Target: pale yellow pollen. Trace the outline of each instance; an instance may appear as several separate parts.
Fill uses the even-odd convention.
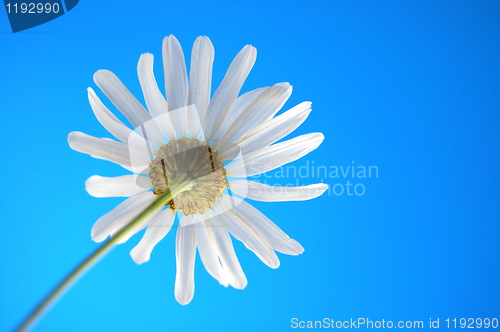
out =
[[[156,157],[150,164],[150,176],[153,186],[153,193],[160,196],[167,188],[171,189],[180,184],[190,181],[192,184],[192,188],[181,193],[165,204],[171,208],[187,215],[194,213],[202,213],[213,206],[217,199],[222,197],[222,192],[225,186],[226,181],[225,177],[226,173],[222,161],[218,159],[218,154],[214,151],[205,143],[196,139],[184,138],[173,140],[161,147],[157,152]]]

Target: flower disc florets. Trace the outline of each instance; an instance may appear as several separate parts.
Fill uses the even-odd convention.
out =
[[[206,143],[196,139],[186,138],[180,138],[169,142],[161,147],[158,151],[155,158],[150,165],[150,176],[153,186],[153,193],[156,195],[161,195],[168,189],[176,188],[176,186],[189,181],[192,185],[191,189],[178,194],[175,198],[166,203],[165,205],[186,215],[196,213],[202,213],[213,206],[217,199],[222,197],[222,192],[225,186],[226,181],[225,177],[226,173],[222,161],[218,159],[218,154],[214,151]]]

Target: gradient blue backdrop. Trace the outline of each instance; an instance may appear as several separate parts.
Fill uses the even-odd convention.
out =
[[[84,181],[91,175],[118,176],[126,173],[118,166],[72,151],[66,143],[67,133],[76,130],[100,137],[110,137],[94,117],[87,100],[86,87],[95,87],[91,76],[99,69],[112,69],[142,102],[135,66],[141,53],[154,53],[157,78],[162,81],[161,42],[164,36],[175,33],[189,57],[192,43],[198,35],[208,35],[215,46],[214,87],[220,82],[232,58],[246,43],[258,47],[258,60],[242,90],[246,91],[286,80],[295,87],[285,109],[305,100],[313,101],[313,113],[293,135],[321,131],[327,137],[321,147],[293,165],[356,166],[378,166],[378,177],[368,179],[307,177],[298,180],[301,185],[323,181],[339,189],[348,181],[365,185],[365,195],[329,194],[308,202],[254,204],[307,249],[298,258],[280,254],[281,266],[276,270],[269,269],[239,242],[234,245],[250,284],[243,291],[222,287],[208,274],[197,257],[195,276],[196,288],[194,300],[187,306],[178,305],[173,296],[175,271],[174,232],[155,248],[151,261],[138,267],[129,257],[129,251],[140,240],[140,234],[116,248],[83,277],[40,322],[34,331],[268,331],[291,330],[290,320],[344,319],[363,317],[373,320],[424,320],[439,318],[500,317],[499,175],[500,75],[500,3],[496,1],[245,1],[108,1],[83,0],[69,13],[47,24],[12,35],[4,10],[0,10],[0,106],[2,121],[0,152],[2,175],[0,226],[0,330],[9,331],[71,269],[98,246],[89,237],[93,222],[122,200],[92,198],[84,191]],[[295,179],[266,179],[270,182],[287,184]]]

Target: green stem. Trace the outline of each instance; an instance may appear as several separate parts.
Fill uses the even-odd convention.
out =
[[[188,189],[190,183],[186,183],[172,190],[172,192],[168,189],[140,214],[133,220],[89,256],[60,282],[34,309],[24,320],[15,331],[18,332],[26,331],[47,311],[48,307],[54,303],[77,279],[102,257],[111,250],[118,241],[128,234],[128,232],[143,221],[175,196],[180,193]]]

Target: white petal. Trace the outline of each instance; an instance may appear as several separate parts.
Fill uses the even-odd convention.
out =
[[[127,233],[114,243],[119,244],[127,242],[130,238],[143,229],[150,225],[153,220],[159,215],[162,210],[163,209],[158,209],[148,216],[138,224],[134,225],[134,227],[130,229]],[[113,237],[124,227],[128,224],[128,222],[122,227],[113,230],[110,234],[111,237]],[[136,217],[143,211],[148,207],[144,206],[134,217],[135,218]],[[133,218],[129,221],[130,222]]]
[[[165,78],[165,85],[169,111],[176,110],[187,106],[188,84],[187,74],[184,56],[182,49],[177,39],[172,34],[171,36],[165,37],[163,41],[163,58]],[[186,137],[188,132],[186,115],[184,112],[182,117],[178,117],[172,118],[172,122],[177,133],[181,137]]]
[[[156,245],[158,243],[165,237],[170,230],[172,226],[175,219],[175,212],[168,208],[161,211],[151,223],[148,227],[140,242],[131,250],[130,254],[132,258],[137,264],[141,264],[150,260],[150,256],[152,251]]]
[[[151,116],[141,104],[130,92],[116,76],[111,72],[107,70],[99,70],[94,75],[94,81],[123,115],[128,119],[134,128],[139,127],[151,119]],[[148,140],[157,145],[161,145],[163,141],[161,136],[161,132],[156,127],[156,130],[152,130],[146,134],[148,134]]]
[[[215,241],[212,232],[208,233],[207,228],[210,227],[205,221],[202,221],[194,224],[196,229],[197,239],[197,245],[200,257],[208,273],[214,277],[222,285],[228,287],[228,282],[218,257]]]
[[[169,107],[169,111],[186,106],[187,104],[188,84],[186,66],[183,52],[179,42],[173,35],[171,35],[164,38],[163,43],[163,57],[166,93]]]
[[[271,87],[262,87],[245,93],[237,98],[231,109],[216,135],[212,138],[211,143],[214,147],[217,147],[219,141],[222,136],[242,112],[258,97],[265,91]]]
[[[179,137],[183,138],[187,137],[187,136],[189,129],[187,121],[188,111],[187,112],[188,107],[181,107],[183,108],[178,108],[168,112],[168,115],[172,124],[175,129],[176,133],[180,136]],[[195,106],[190,106],[193,107]]]
[[[106,239],[108,235],[116,233],[125,226],[154,201],[156,197],[153,193],[148,191],[138,194],[127,199],[112,210],[98,219],[96,223],[93,225],[91,233],[92,239],[96,242],[101,242]]]
[[[99,122],[114,136],[119,140],[133,148],[139,151],[146,150],[150,143],[144,139],[144,138],[128,127],[115,116],[102,102],[98,97],[92,88],[88,88],[88,96],[89,102],[94,113]]]
[[[291,255],[296,255],[301,254],[304,250],[302,246],[296,241],[290,238],[277,226],[256,208],[244,201],[242,201],[234,207],[233,210],[250,223],[260,235],[268,241],[273,249],[280,252]]]
[[[216,91],[208,107],[206,115],[203,124],[204,132],[207,140],[211,140],[216,135],[231,109],[242,86],[256,60],[256,49],[248,44],[241,50],[232,62],[223,80]]]
[[[302,157],[315,149],[320,145],[324,138],[323,134],[319,133],[309,133],[311,134],[302,135],[286,141],[272,145],[244,156],[229,166],[227,170],[227,175],[236,177],[251,176],[267,172],[288,163],[298,159]]]
[[[209,38],[205,36],[199,36],[194,43],[191,56],[190,77],[189,85],[188,100],[187,105],[195,104],[198,112],[198,116],[200,120],[203,120],[210,100],[212,73],[212,69],[214,58],[214,48]],[[194,134],[191,132],[192,138]]]
[[[222,148],[219,150],[221,154],[221,159],[234,159],[230,157],[236,155],[241,151],[244,155],[248,155],[256,150],[261,149],[273,143],[286,136],[293,131],[305,121],[311,111],[311,102],[303,102],[284,113],[267,121],[262,123],[251,130],[233,144],[226,149]]]
[[[220,219],[234,237],[243,243],[247,248],[255,253],[259,259],[271,268],[278,268],[280,263],[278,258],[269,243],[243,218],[233,210],[229,210],[228,212],[219,215]]]
[[[168,112],[168,105],[165,99],[161,93],[158,87],[157,82],[155,78],[153,69],[154,59],[154,55],[147,53],[143,53],[140,57],[137,67],[138,76],[141,87],[147,107],[152,117],[155,117]]]
[[[235,288],[242,289],[246,287],[247,283],[247,279],[235,254],[231,239],[226,228],[216,215],[207,221],[208,225],[207,230],[214,240],[214,242],[224,270],[227,274],[229,280],[229,284]]]
[[[180,304],[185,305],[189,303],[192,299],[194,294],[194,268],[196,249],[196,234],[194,224],[182,227],[178,227],[176,239],[176,270],[175,289],[174,293],[176,299]]]
[[[147,107],[150,112],[152,117],[157,121],[161,131],[164,136],[171,140],[175,138],[175,131],[168,118],[169,117],[159,117],[168,112],[168,105],[166,100],[158,88],[157,82],[154,76],[153,67],[153,62],[154,58],[152,54],[146,53],[141,55],[138,65],[138,75],[144,97]]]
[[[202,133],[202,127],[200,118],[195,105],[190,105],[186,107],[187,120],[188,128],[191,136],[190,137],[194,139],[197,139]]]
[[[269,186],[261,183],[244,180],[236,180],[228,182],[230,190],[239,195],[253,200],[270,202],[287,201],[300,201],[312,199],[317,197],[324,193],[328,189],[328,185],[321,183],[314,184],[305,186],[293,187]]]
[[[224,142],[232,143],[239,139],[250,130],[261,123],[270,119],[278,112],[288,99],[292,92],[292,87],[287,83],[278,83],[265,91],[248,106],[238,117],[222,137],[219,144],[219,149],[224,149]]]
[[[137,100],[123,84],[116,75],[108,70],[99,70],[94,75],[94,81],[118,109],[130,122],[134,127],[138,127],[143,123],[151,119],[151,117],[141,104]]]
[[[101,101],[92,88],[87,89],[90,106],[96,117],[103,127],[107,129],[110,133],[122,142],[127,144],[138,151],[145,151],[150,143],[144,139],[144,138],[128,127],[115,116]]]
[[[87,179],[85,183],[87,192],[92,196],[97,197],[129,197],[148,190],[152,185],[150,178],[143,176],[128,175],[116,177],[103,177],[95,175]]]
[[[71,132],[68,136],[68,142],[71,148],[79,152],[85,153],[99,159],[103,159],[118,164],[123,167],[130,170],[132,166],[130,161],[129,148],[127,144],[122,143],[107,139],[98,138],[79,132]],[[138,156],[138,164],[145,167],[149,165],[150,161],[149,157],[144,153],[136,152],[133,154]]]
[[[132,130],[122,123],[101,101],[95,93],[92,88],[87,88],[89,102],[94,113],[96,117],[103,127],[105,128],[114,136],[119,140],[125,143],[128,141],[128,137],[132,132]]]

